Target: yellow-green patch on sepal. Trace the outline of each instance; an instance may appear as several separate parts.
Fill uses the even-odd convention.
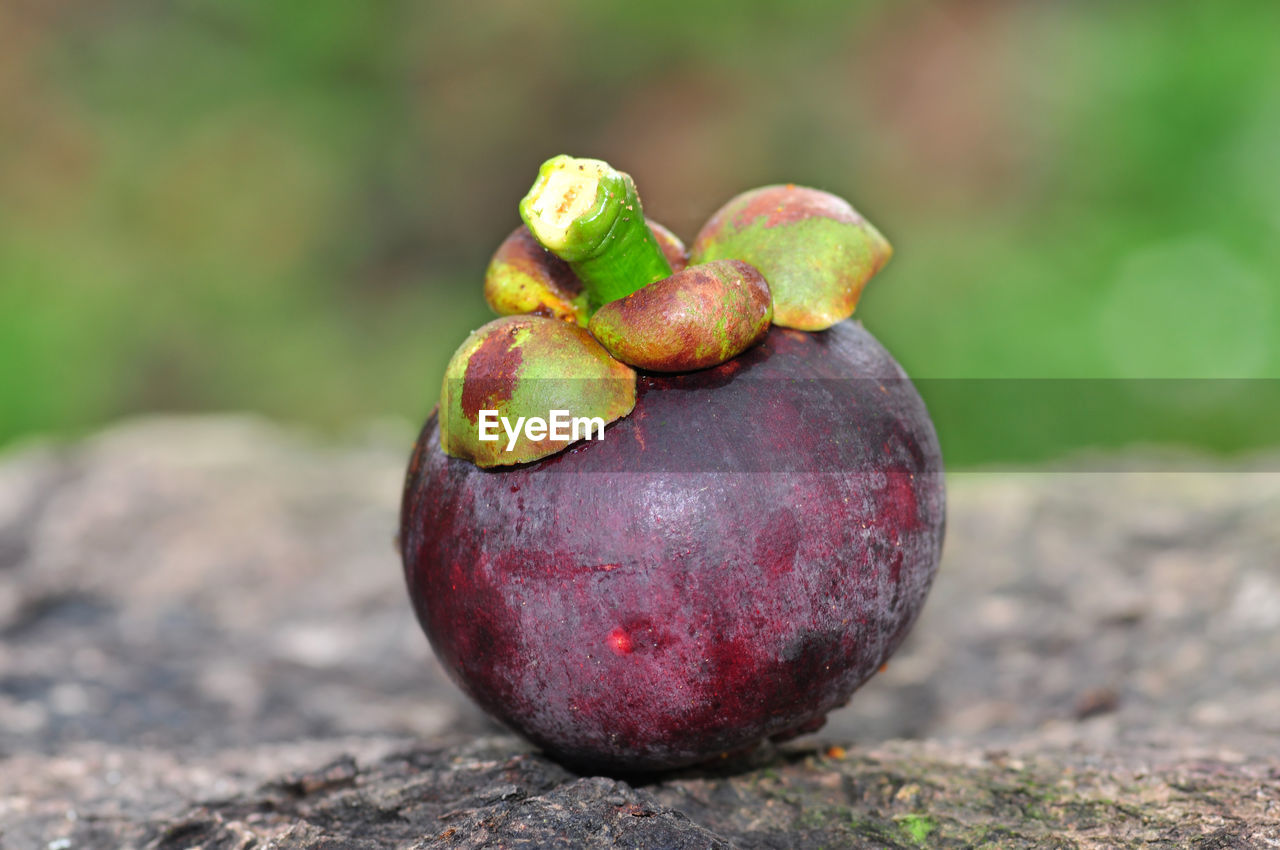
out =
[[[501,244],[489,263],[484,280],[484,297],[491,308],[499,315],[533,314],[575,322],[585,326],[588,316],[582,283],[566,262],[541,246],[525,225],[521,225]]]
[[[823,330],[852,315],[866,283],[890,258],[893,250],[886,239],[844,200],[822,190],[788,185],[762,187],[734,197],[711,217],[693,242],[691,262],[698,263],[725,258],[741,259],[757,267],[767,280],[774,296],[774,324],[804,330]]]
[[[441,448],[451,456],[467,459],[482,467],[521,464],[547,457],[588,436],[586,425],[577,426],[572,420],[600,420],[600,427],[630,413],[635,404],[636,374],[631,368],[613,359],[587,331],[569,322],[526,314],[495,319],[471,334],[455,353],[445,370],[440,407]],[[548,430],[532,436],[523,426],[536,418],[548,424],[558,412],[570,423],[560,436]],[[481,439],[483,433],[497,439]]]

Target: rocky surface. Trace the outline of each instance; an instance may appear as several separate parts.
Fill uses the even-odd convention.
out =
[[[444,678],[411,616],[392,544],[400,481],[412,433],[389,427],[333,444],[242,417],[135,421],[75,444],[23,446],[0,456],[0,848],[743,847],[1278,847],[1280,828],[1280,474],[1162,463],[1125,473],[1122,460],[1088,466],[1110,472],[974,473],[952,476],[945,562],[925,613],[903,651],[818,734],[705,769],[647,778],[576,776],[488,722]]]

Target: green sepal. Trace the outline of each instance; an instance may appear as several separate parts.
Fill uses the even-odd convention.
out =
[[[614,357],[634,367],[650,371],[677,372],[707,368],[725,362],[761,340],[768,331],[773,312],[769,287],[757,269],[741,261],[721,260],[687,268],[630,295],[601,307],[593,316],[587,328]]]
[[[525,463],[553,455],[577,441],[571,437],[560,439],[551,434],[539,439],[530,438],[518,422],[536,417],[549,422],[557,411],[566,411],[570,419],[597,419],[607,424],[629,414],[635,405],[636,373],[611,357],[587,331],[566,321],[530,315],[501,317],[474,331],[458,349],[447,366],[442,388],[440,411],[441,447],[446,453],[485,468]],[[495,423],[497,440],[481,440],[481,427],[487,423]],[[502,420],[519,433],[513,443]]]
[[[758,268],[767,280],[774,299],[774,324],[807,331],[823,330],[853,314],[866,283],[890,258],[893,250],[882,234],[841,198],[819,190],[787,184],[764,187],[739,194],[714,214],[694,241],[691,260],[693,264],[728,258],[743,260]]]

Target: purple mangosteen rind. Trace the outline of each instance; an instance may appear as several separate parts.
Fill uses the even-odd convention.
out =
[[[618,772],[660,770],[694,764],[818,722],[880,668],[915,621],[937,567],[945,522],[941,454],[924,405],[901,369],[862,326],[846,321],[821,334],[773,328],[763,343],[727,364],[690,374],[640,377],[635,410],[610,428],[609,438],[496,474],[440,452],[437,421],[429,419],[411,462],[402,505],[401,543],[407,584],[419,620],[452,679],[488,712],[563,761],[586,768]]]

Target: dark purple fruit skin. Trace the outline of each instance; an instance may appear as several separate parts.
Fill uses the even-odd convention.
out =
[[[943,472],[936,435],[922,401],[896,362],[860,324],[848,320],[818,334],[773,327],[763,343],[715,369],[675,376],[641,376],[634,413],[610,426],[603,438],[526,466],[488,472],[440,452],[434,413],[423,429],[408,471],[401,516],[401,542],[407,586],[418,618],[449,675],[484,709],[561,760],[585,769],[626,773],[689,765],[821,722],[890,657],[916,619],[938,566],[944,528]]]

